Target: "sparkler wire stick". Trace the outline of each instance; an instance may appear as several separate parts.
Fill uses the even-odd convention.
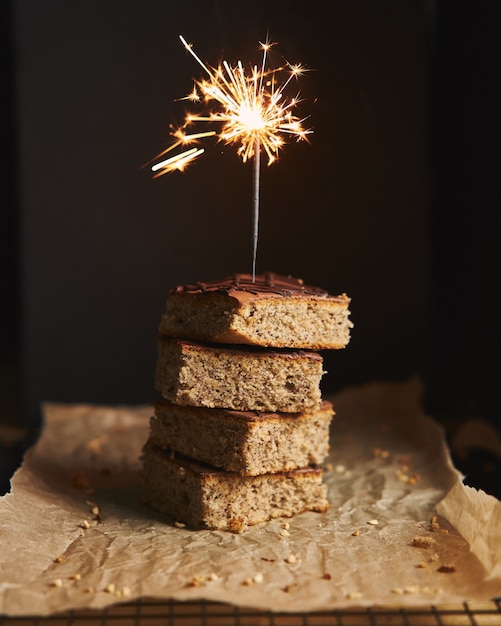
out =
[[[252,274],[252,279],[255,283],[256,272],[257,250],[258,241],[259,215],[260,183],[260,140],[259,135],[257,135],[255,141],[253,176],[254,189],[253,204],[253,251]]]

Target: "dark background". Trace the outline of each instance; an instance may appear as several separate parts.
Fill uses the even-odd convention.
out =
[[[169,287],[251,269],[251,164],[243,165],[232,148],[208,143],[205,155],[183,173],[176,172],[155,181],[141,165],[166,147],[170,123],[182,122],[185,104],[177,100],[189,92],[202,71],[178,41],[182,33],[207,63],[260,60],[257,45],[268,36],[277,43],[271,63],[300,62],[312,69],[298,84],[304,100],[299,110],[314,131],[309,144],[289,143],[277,164],[262,170],[258,270],[293,274],[334,293],[347,292],[352,298],[353,339],[345,350],[325,355],[324,393],[374,380],[404,380],[416,374],[424,380],[426,410],[445,423],[449,434],[465,419],[478,416],[498,427],[499,347],[499,118],[499,48],[493,2],[371,1],[330,2],[327,15],[324,2],[216,1],[173,4],[164,0],[91,0],[81,3],[56,0],[19,0],[3,4],[4,122],[3,215],[0,247],[2,255],[2,386],[4,421],[33,430],[40,426],[40,405],[43,401],[142,404],[152,400],[156,331]],[[477,466],[467,471],[474,483]]]

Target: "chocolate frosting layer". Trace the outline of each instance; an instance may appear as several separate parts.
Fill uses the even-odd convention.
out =
[[[244,292],[255,295],[277,295],[286,297],[299,296],[309,296],[335,298],[343,301],[347,296],[330,296],[326,290],[317,287],[304,284],[303,280],[290,276],[281,275],[271,272],[267,272],[256,276],[254,280],[251,274],[237,273],[220,280],[205,282],[198,282],[194,284],[179,286],[171,291],[174,293],[181,293],[198,294],[219,292],[231,296],[238,292]]]

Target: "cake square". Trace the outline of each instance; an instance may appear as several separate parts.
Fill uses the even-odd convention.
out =
[[[306,511],[324,512],[328,509],[327,490],[322,481],[323,472],[320,466],[311,466],[286,472],[248,476],[223,471],[178,455],[166,449],[161,449],[148,440],[143,451],[144,502],[172,518],[174,522],[183,523],[194,529],[216,529],[242,532],[248,527],[280,517],[290,517]]]
[[[329,452],[329,430],[334,412],[331,402],[323,401],[319,409],[298,413],[269,413],[176,405],[165,400],[159,400],[154,403],[155,414],[150,420],[150,441],[160,447],[168,448],[180,454],[224,470],[250,476],[288,471],[309,465],[322,463]]]
[[[247,344],[268,347],[320,350],[344,348],[349,341],[352,323],[349,319],[350,312],[348,308],[350,301],[346,294],[335,296],[320,288],[306,285],[301,279],[269,272],[253,277],[248,274],[236,274],[225,279],[206,283],[200,282],[193,285],[180,286],[170,291],[161,320],[159,332],[165,335],[209,342]]]
[[[244,347],[201,343],[181,339],[159,336],[155,378],[155,386],[163,398],[180,405],[203,406],[211,408],[225,408],[244,411],[260,411],[296,413],[319,408],[321,401],[320,381],[323,375],[323,358],[319,353],[310,351],[279,349],[270,350],[248,346]]]

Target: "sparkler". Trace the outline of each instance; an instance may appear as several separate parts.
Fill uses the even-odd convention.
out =
[[[195,81],[193,91],[183,99],[196,103],[203,99],[206,103],[218,105],[206,115],[187,114],[183,125],[179,128],[172,128],[170,134],[176,140],[153,160],[157,160],[171,152],[180,149],[177,153],[158,162],[152,168],[155,178],[176,170],[182,171],[204,152],[203,148],[193,147],[181,149],[213,135],[225,143],[237,146],[237,153],[244,162],[254,158],[253,175],[253,252],[252,275],[255,281],[258,236],[261,150],[268,156],[268,166],[277,161],[279,152],[288,137],[295,137],[298,141],[303,140],[313,131],[303,128],[304,120],[294,115],[293,109],[300,101],[298,96],[287,99],[284,92],[293,78],[299,78],[306,70],[301,64],[293,65],[289,64],[273,69],[267,69],[268,52],[272,44],[261,43],[262,57],[261,66],[253,65],[247,74],[240,60],[234,67],[224,60],[216,69],[204,63],[181,35],[180,41],[205,72],[206,78]],[[220,129],[189,133],[186,129],[199,122],[219,125]],[[283,73],[287,74],[285,79],[280,83],[279,76]]]

